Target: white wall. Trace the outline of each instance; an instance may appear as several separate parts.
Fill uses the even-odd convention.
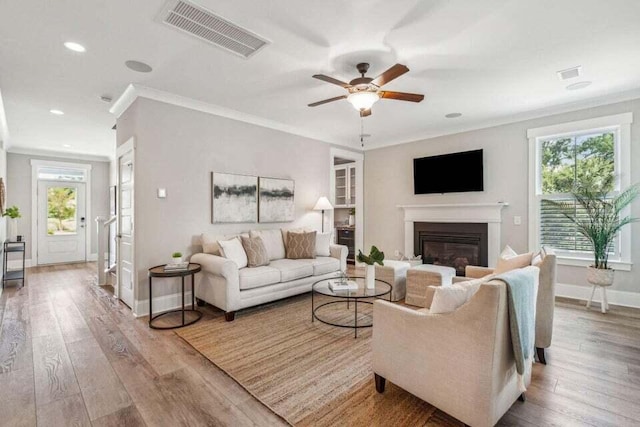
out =
[[[0,140],[0,177],[4,180],[5,192],[7,188],[7,171],[6,156],[6,152],[3,146],[3,142]],[[6,217],[2,216],[1,215],[4,212],[0,212],[0,238],[0,242],[4,242],[7,236],[7,222]],[[0,272],[4,271],[3,268],[4,258],[4,254],[0,251]],[[2,295],[1,283],[0,285],[0,295]],[[6,209],[6,199],[5,200],[5,204],[4,208]],[[1,103],[1,97],[0,99],[0,105]]]
[[[139,302],[148,299],[147,268],[167,262],[172,252],[180,251],[188,255],[201,251],[200,236],[204,231],[221,235],[232,234],[253,229],[303,226],[320,230],[321,222],[320,212],[311,211],[318,198],[329,194],[330,150],[329,144],[156,101],[140,98],[117,121],[117,140],[120,145],[134,135],[136,142],[135,165],[135,252],[138,275],[136,298]],[[296,221],[292,223],[276,224],[211,224],[211,171],[291,179],[295,180]],[[177,282],[166,282],[164,287],[154,287],[154,296],[179,292]],[[166,188],[168,198],[159,200],[156,196],[156,188]]]
[[[25,256],[35,264],[36,260],[31,251],[33,245],[31,233],[32,195],[32,170],[31,159],[56,161],[70,163],[91,164],[91,218],[87,218],[88,237],[90,241],[90,248],[91,254],[95,254],[97,250],[96,230],[94,218],[98,215],[108,215],[109,209],[108,192],[109,182],[109,162],[104,162],[83,160],[12,153],[7,153],[7,159],[6,163],[7,169],[7,206],[15,205],[19,207],[22,217],[18,221],[18,234],[23,235],[27,243]]]
[[[402,251],[404,247],[403,212],[396,205],[411,204],[462,203],[477,202],[508,202],[510,206],[503,210],[502,245],[508,244],[518,251],[528,251],[528,140],[526,134],[526,129],[626,112],[634,112],[634,122],[631,129],[632,182],[640,182],[640,100],[630,101],[532,120],[424,140],[365,152],[365,249],[374,244],[390,255],[397,249]],[[484,149],[485,165],[485,191],[481,192],[438,195],[413,195],[413,158],[482,148]],[[640,223],[632,224],[632,261],[634,265],[631,272],[617,271],[614,289],[640,293]],[[558,282],[586,286],[585,268],[561,266],[558,273]],[[640,202],[636,201],[632,208],[632,215],[640,217]],[[522,226],[513,225],[513,216],[522,216]],[[465,170],[451,170],[452,174],[464,174]]]

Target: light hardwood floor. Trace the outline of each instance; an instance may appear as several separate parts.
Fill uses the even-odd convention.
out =
[[[56,426],[79,425],[117,426],[124,425],[234,425],[282,425],[286,424],[258,402],[241,387],[172,332],[148,329],[146,318],[134,319],[126,306],[114,300],[108,291],[94,285],[94,263],[65,266],[32,268],[28,270],[26,287],[7,286],[0,300],[0,425],[14,426],[49,425]],[[640,311],[615,307],[605,315],[567,301],[557,302],[554,342],[548,353],[548,365],[535,364],[532,386],[527,390],[527,403],[517,402],[501,421],[501,425],[521,426],[544,425],[562,426],[575,425],[611,426],[640,425]],[[222,312],[207,306],[203,320],[222,316]],[[451,420],[432,417],[426,425],[451,425]]]

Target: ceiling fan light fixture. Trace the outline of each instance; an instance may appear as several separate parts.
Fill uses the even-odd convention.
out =
[[[380,95],[376,92],[368,91],[362,91],[358,92],[355,92],[348,95],[347,99],[351,104],[357,111],[361,111],[370,109],[373,105],[376,102],[380,99]]]

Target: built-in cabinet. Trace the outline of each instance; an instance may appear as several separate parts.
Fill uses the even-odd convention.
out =
[[[338,165],[334,166],[335,182],[335,207],[340,208],[348,208],[355,207],[356,201],[356,169],[355,164],[345,164],[343,165]]]

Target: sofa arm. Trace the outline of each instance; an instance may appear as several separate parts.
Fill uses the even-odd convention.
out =
[[[230,279],[228,278],[238,277],[238,268],[236,263],[226,258],[215,255],[202,253],[192,255],[190,262],[197,263],[201,265],[203,271]]]
[[[202,265],[202,274],[196,274],[196,297],[205,301],[227,312],[230,312],[239,309],[240,298],[239,279],[239,270],[236,263],[228,259],[215,255],[199,253],[192,256],[190,261]]]
[[[493,268],[484,267],[478,266],[474,266],[468,265],[465,269],[465,276],[468,278],[474,279],[478,278],[482,278],[488,275],[493,274],[494,270]]]
[[[344,245],[330,244],[330,256],[339,260],[340,262],[340,271],[346,272],[347,264],[348,247]]]

